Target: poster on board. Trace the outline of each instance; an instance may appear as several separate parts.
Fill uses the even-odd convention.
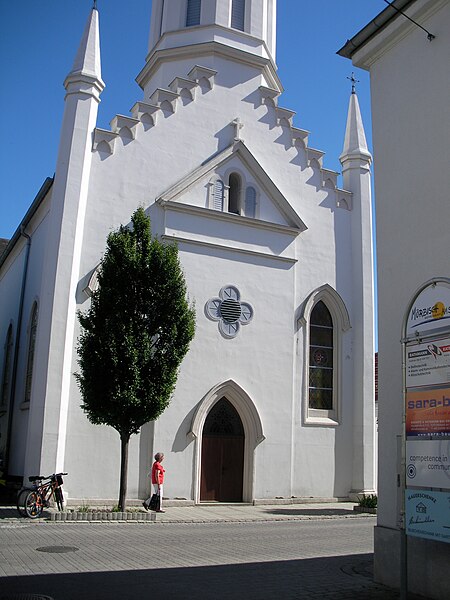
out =
[[[406,534],[412,536],[450,543],[450,492],[438,492],[423,490],[405,490],[406,506]]]
[[[406,384],[407,388],[437,385],[442,385],[446,384],[450,386],[450,338],[443,339],[420,344],[408,345],[406,348]]]
[[[406,395],[406,435],[422,437],[432,435],[442,437],[450,437],[450,387],[422,390],[417,390],[413,391],[407,390]]]
[[[421,440],[415,439],[406,441],[406,464],[407,486],[427,487],[448,489],[450,494],[450,438],[438,440]]]

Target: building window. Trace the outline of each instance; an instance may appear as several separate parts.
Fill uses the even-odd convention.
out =
[[[38,307],[36,301],[33,306],[30,323],[29,332],[28,352],[27,361],[27,365],[25,385],[25,396],[24,400],[27,404],[31,399],[31,394],[33,371],[34,358],[36,337],[38,313]]]
[[[309,350],[309,409],[325,410],[329,411],[333,409],[334,369],[334,334],[333,321],[330,312],[323,301],[318,301],[311,312],[310,323]]]
[[[187,27],[199,25],[200,24],[201,6],[201,0],[188,0],[187,2],[186,25]]]
[[[245,216],[255,218],[256,212],[256,191],[254,187],[250,186],[246,188],[245,201]]]
[[[349,316],[344,302],[340,295],[328,284],[324,284],[311,293],[302,304],[298,322],[299,328],[303,329],[303,347],[301,365],[303,375],[302,396],[302,406],[303,420],[306,425],[331,427],[339,425],[341,412],[342,363],[341,359],[345,345],[349,343],[346,334],[351,328]]]
[[[231,173],[229,177],[229,191],[228,208],[228,212],[238,214],[240,214],[241,202],[240,203],[241,189],[241,177],[236,173]]]
[[[231,25],[232,28],[244,31],[245,13],[245,0],[232,0]]]
[[[0,403],[0,407],[5,410],[9,403],[10,383],[11,371],[11,363],[13,344],[13,334],[12,325],[9,325],[4,350],[5,350],[4,357],[4,361],[2,378],[2,382]]]
[[[212,186],[213,194],[212,208],[222,212],[224,208],[224,184],[222,180],[218,179],[213,182]]]

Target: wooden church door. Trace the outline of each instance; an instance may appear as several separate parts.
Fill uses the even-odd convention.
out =
[[[243,485],[244,443],[245,439],[243,426],[239,415],[231,403],[224,396],[213,407],[207,417],[203,429],[202,446],[200,501],[242,502]]]

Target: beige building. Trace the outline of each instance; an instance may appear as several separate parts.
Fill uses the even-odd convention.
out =
[[[402,340],[408,333],[406,325],[408,310],[414,297],[427,288],[427,281],[448,289],[450,244],[448,230],[450,217],[450,0],[397,0],[350,40],[339,53],[351,59],[354,65],[370,71],[371,80],[377,231],[379,343],[379,505],[375,541],[375,578],[382,583],[398,586],[402,569],[400,559],[403,494],[400,483],[409,481],[403,475],[401,455],[403,406],[402,356]],[[450,598],[450,543],[407,535],[408,584],[411,590],[429,597],[443,600]],[[447,492],[450,498],[450,482],[437,492]],[[450,527],[450,503],[446,513]],[[446,322],[444,318],[440,324],[444,331]]]

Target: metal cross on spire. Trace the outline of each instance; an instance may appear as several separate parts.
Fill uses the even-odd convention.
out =
[[[347,77],[352,83],[352,94],[356,94],[356,83],[359,83],[359,80],[356,79],[355,76],[354,72],[352,72],[351,77]]]

